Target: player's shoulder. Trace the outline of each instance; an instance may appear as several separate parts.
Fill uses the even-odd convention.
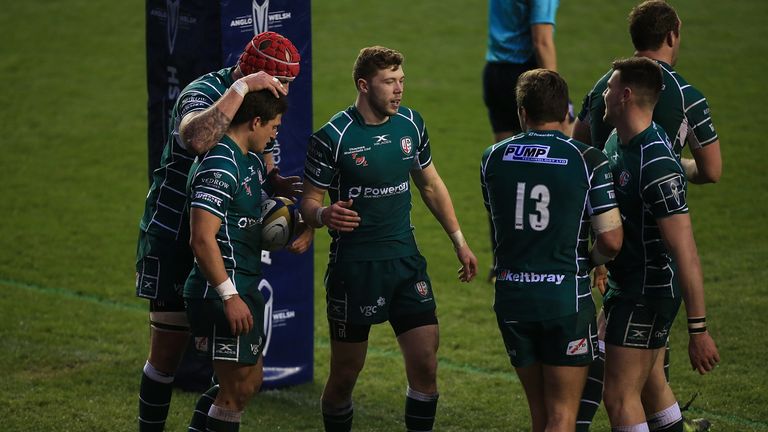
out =
[[[322,126],[318,130],[312,134],[313,138],[318,139],[327,144],[338,143],[347,130],[354,122],[353,112],[352,114],[349,107],[347,109],[340,111],[335,114]]]
[[[398,109],[397,114],[393,117],[399,121],[404,121],[413,124],[417,129],[421,130],[424,125],[424,120],[419,112],[411,108],[401,105]]]

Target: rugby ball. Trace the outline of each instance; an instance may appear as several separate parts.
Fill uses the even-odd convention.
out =
[[[261,205],[262,227],[261,246],[262,250],[275,251],[284,248],[293,237],[296,217],[296,205],[292,200],[282,197],[275,197],[264,200]]]

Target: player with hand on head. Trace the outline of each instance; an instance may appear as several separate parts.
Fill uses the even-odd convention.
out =
[[[672,323],[683,299],[688,320],[690,361],[693,369],[704,375],[719,363],[719,353],[712,338],[707,331],[703,279],[686,200],[687,178],[665,132],[652,119],[655,105],[663,88],[662,66],[644,56],[615,61],[604,95],[606,108],[605,121],[616,126],[606,142],[604,152],[608,157],[620,210],[624,219],[625,241],[617,258],[608,265],[608,290],[605,296],[604,307],[607,323],[605,338],[606,349],[604,399],[613,430],[631,432],[654,431],[684,431],[681,410],[664,374],[664,352]]]
[[[461,266],[458,277],[466,283],[476,275],[477,261],[462,235],[448,191],[432,162],[429,138],[423,119],[418,112],[401,105],[404,88],[403,55],[393,49],[375,46],[361,49],[354,66],[353,77],[358,94],[354,105],[339,113],[311,136],[305,166],[305,185],[301,209],[305,221],[316,227],[327,226],[332,239],[330,258],[326,274],[327,310],[331,339],[330,374],[322,394],[322,410],[325,430],[331,432],[351,430],[353,414],[352,392],[365,361],[371,325],[389,321],[403,353],[408,384],[405,406],[405,422],[407,430],[432,431],[438,398],[436,375],[437,369],[438,325],[434,293],[426,268],[426,261],[417,248],[410,221],[411,197],[409,178],[413,180],[427,206],[451,239]],[[326,190],[330,195],[331,205],[323,206]]]
[[[200,352],[211,357],[218,382],[209,392],[216,392],[215,400],[208,410],[206,423],[193,429],[217,432],[230,432],[239,430],[241,415],[250,398],[259,390],[262,381],[263,349],[265,338],[263,325],[264,299],[258,287],[261,280],[261,180],[266,174],[266,164],[261,154],[268,143],[275,138],[283,114],[287,108],[286,98],[275,98],[266,90],[247,93],[219,143],[195,161],[190,170],[188,189],[190,204],[190,244],[195,257],[195,263],[184,287],[184,297],[195,348]],[[205,400],[209,397],[205,393],[200,400]]]
[[[534,432],[574,431],[581,392],[587,377],[587,370],[596,353],[597,343],[594,302],[591,295],[589,276],[590,268],[610,261],[621,249],[623,233],[607,159],[599,150],[567,137],[568,89],[566,82],[554,71],[536,69],[522,74],[518,80],[516,92],[520,121],[526,132],[497,143],[485,150],[481,163],[481,185],[485,204],[495,228],[495,310],[498,324],[507,352],[526,393]],[[590,231],[595,232],[595,243],[589,248]]]
[[[192,267],[193,257],[189,245],[189,221],[185,188],[190,167],[196,155],[207,151],[219,142],[248,91],[268,90],[275,98],[285,97],[290,83],[299,73],[299,53],[289,40],[276,33],[266,32],[255,36],[246,46],[237,65],[201,76],[183,89],[174,106],[170,120],[172,127],[160,161],[160,167],[154,171],[140,226],[136,264],[136,295],[150,300],[150,352],[143,370],[139,398],[139,429],[143,432],[163,431],[170,404],[174,375],[189,341],[189,330],[181,290]],[[296,196],[301,193],[300,177],[280,177],[276,169],[269,170],[273,166],[270,146],[265,153],[269,181],[265,184],[284,196]],[[306,230],[293,242],[291,250],[297,253],[305,251],[311,242],[314,230]],[[200,411],[208,411],[203,405]]]

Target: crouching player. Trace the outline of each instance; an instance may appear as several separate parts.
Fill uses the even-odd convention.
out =
[[[260,263],[261,259],[261,184],[266,175],[266,165],[261,153],[269,141],[275,139],[282,115],[287,109],[286,99],[274,97],[269,91],[247,93],[225,134],[213,148],[195,161],[191,169],[187,188],[190,202],[190,244],[196,260],[184,288],[184,296],[190,325],[197,350],[212,357],[214,370],[219,382],[220,389],[208,412],[206,431],[238,431],[243,408],[262,383],[262,350],[265,337],[263,327],[264,301],[258,287],[261,277]]]

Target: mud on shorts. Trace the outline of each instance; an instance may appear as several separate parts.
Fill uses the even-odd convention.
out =
[[[370,325],[389,321],[397,336],[408,330],[425,325],[438,324],[435,313],[436,305],[430,279],[426,271],[427,263],[423,256],[417,255],[387,260],[363,261],[344,261],[329,264],[325,276],[327,312],[332,340],[349,342],[362,342],[367,340]]]
[[[241,294],[240,297],[249,308],[253,317],[254,328],[249,333],[235,336],[231,333],[229,324],[224,313],[223,302],[219,299],[186,298],[186,311],[190,324],[193,340],[193,344],[197,354],[216,360],[223,360],[252,365],[257,363],[263,350],[266,339],[263,326],[264,318],[264,299],[259,291],[247,294]]]
[[[622,295],[618,290],[610,289],[606,294],[603,306],[607,322],[605,342],[616,346],[647,349],[658,349],[666,346],[672,324],[682,301],[680,297],[676,298],[660,298],[644,296],[634,296]]]
[[[598,347],[595,308],[593,302],[584,302],[585,309],[577,313],[563,317],[541,321],[517,321],[509,319],[497,313],[497,322],[508,354],[512,365],[517,368],[529,366],[534,363],[539,362],[543,364],[555,366],[582,366],[587,365],[593,361],[597,354]]]

